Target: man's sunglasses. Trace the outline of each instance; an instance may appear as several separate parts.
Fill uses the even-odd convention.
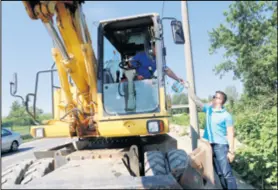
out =
[[[216,99],[222,99],[220,97],[216,97],[215,94],[212,98],[214,99],[218,98]]]

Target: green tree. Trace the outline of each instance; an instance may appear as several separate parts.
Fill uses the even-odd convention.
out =
[[[33,123],[34,125],[33,120],[30,115],[26,112],[26,110],[25,106],[21,104],[17,101],[14,101],[11,106],[10,111],[7,117],[3,119],[3,127],[20,126],[32,125]],[[38,108],[36,108],[37,119],[40,121],[43,120],[52,118],[50,114],[44,114],[42,109]],[[30,107],[30,111],[31,110],[34,108]]]
[[[222,24],[217,28],[212,30],[209,34],[211,43],[210,53],[214,53],[219,49],[224,48],[225,52],[224,56],[225,61],[215,67],[215,73],[221,77],[227,72],[232,71],[235,79],[241,79],[244,85],[246,94],[251,98],[260,94],[275,94],[277,90],[277,1],[238,1],[231,4],[228,11],[224,12],[224,16],[226,17],[226,23]]]
[[[28,125],[32,123],[32,119],[31,118],[26,112],[25,107],[18,102],[19,101],[14,101],[11,106],[10,111],[7,117],[7,120],[5,121],[12,123],[8,125]]]
[[[227,86],[225,90],[225,92],[227,96],[228,99],[227,104],[228,102],[232,109],[234,105],[234,104],[238,99],[239,94],[238,93],[235,86]]]
[[[186,94],[182,93],[183,94],[174,94],[172,101],[173,106],[174,105],[187,104],[188,104],[188,96]]]

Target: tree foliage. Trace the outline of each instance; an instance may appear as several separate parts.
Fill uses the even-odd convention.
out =
[[[188,96],[186,94],[182,93],[183,94],[174,94],[172,100],[172,105],[189,104],[188,103]]]
[[[229,11],[224,12],[224,16],[226,17],[226,23],[221,25],[217,28],[212,30],[209,34],[211,43],[210,52],[214,53],[219,49],[224,48],[225,52],[225,61],[215,67],[215,72],[222,77],[227,72],[232,71],[234,75],[234,78],[241,79],[245,87],[245,91],[249,97],[258,95],[259,94],[268,94],[275,93],[277,89],[277,2],[271,1],[270,2],[264,1],[238,1],[231,4]]]
[[[11,106],[10,112],[9,113],[7,117],[3,119],[2,125],[3,127],[22,126],[33,125],[33,121],[31,117],[26,111],[25,107],[17,101],[14,101]],[[44,114],[42,109],[36,108],[37,117],[39,121],[43,121],[42,120],[51,118],[50,114]],[[32,106],[30,109],[32,110]]]
[[[239,95],[235,86],[228,86],[225,88],[225,92],[227,96],[228,100],[237,101],[239,96]]]
[[[238,139],[247,146],[238,151],[236,161],[234,165],[235,169],[239,172],[244,179],[256,186],[263,189],[267,188],[268,189],[277,187],[277,107],[272,107],[272,109],[261,109],[260,111],[254,107],[251,109],[246,109],[236,114],[236,123],[235,125]]]
[[[237,91],[235,86],[227,86],[224,92],[225,92],[226,96],[227,94],[227,100],[228,98],[227,102],[232,109],[234,107],[234,103],[238,100],[239,95]]]
[[[211,43],[210,52],[213,53],[220,49],[224,49],[224,55],[225,61],[215,67],[215,73],[221,77],[227,72],[233,72],[234,78],[239,79],[243,82],[244,88],[244,92],[240,98],[233,106],[229,105],[235,119],[236,136],[245,146],[237,152],[236,160],[233,165],[242,177],[253,185],[259,188],[277,188],[277,88],[277,23],[277,1],[238,1],[231,4],[228,11],[224,12],[227,21],[209,33]],[[229,87],[226,92],[230,98],[234,96],[232,92],[232,88]]]

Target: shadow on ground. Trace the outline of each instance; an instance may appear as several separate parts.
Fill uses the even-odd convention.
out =
[[[5,152],[1,152],[1,157],[11,156],[12,155],[23,152],[33,149],[35,147],[27,147],[23,148],[19,148],[18,151],[14,152],[8,152],[10,151]]]

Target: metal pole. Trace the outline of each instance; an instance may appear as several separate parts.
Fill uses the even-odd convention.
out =
[[[54,76],[52,71],[51,74],[51,93],[52,107],[52,117],[54,120],[55,115],[54,102]],[[55,65],[55,61],[51,67],[51,70],[54,70]]]
[[[185,42],[184,50],[185,56],[187,81],[189,82],[191,90],[195,93],[194,71],[194,70],[192,58],[191,44],[190,33],[189,19],[188,14],[187,1],[181,1],[181,6],[182,18],[184,34]],[[196,149],[198,141],[199,135],[198,117],[196,104],[195,103],[191,98],[192,97],[188,96],[189,106],[190,121],[192,150]]]

